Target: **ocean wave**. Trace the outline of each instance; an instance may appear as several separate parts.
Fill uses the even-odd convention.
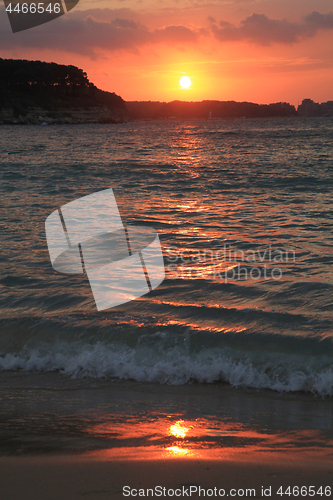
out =
[[[80,378],[84,377],[99,378],[111,377],[126,380],[132,379],[136,381],[175,385],[181,385],[194,382],[205,383],[224,382],[236,387],[246,387],[258,389],[269,389],[279,391],[304,391],[326,396],[333,396],[333,370],[331,357],[326,355],[319,356],[265,351],[266,350],[245,351],[229,348],[203,348],[198,352],[193,352],[185,345],[170,346],[158,341],[168,334],[161,332],[155,334],[150,346],[144,343],[133,348],[117,343],[98,342],[94,344],[88,344],[81,342],[58,342],[41,344],[39,348],[24,348],[21,352],[3,354],[0,358],[0,370],[45,371],[57,371],[72,378]]]

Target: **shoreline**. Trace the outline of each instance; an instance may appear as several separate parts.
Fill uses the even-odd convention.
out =
[[[1,372],[0,379],[2,441],[0,462],[21,474],[33,463],[48,463],[51,471],[55,464],[77,464],[82,468],[84,464],[121,463],[131,464],[164,463],[170,472],[175,462],[190,468],[194,478],[198,475],[195,463],[207,462],[228,464],[238,471],[242,470],[239,464],[292,467],[298,465],[309,470],[319,464],[332,470],[332,431],[331,426],[332,398],[324,399],[303,394],[281,394],[266,390],[236,389],[226,385],[199,385],[173,386],[127,381],[113,381],[81,379],[72,379],[52,373]]]
[[[196,118],[167,117],[163,118],[144,118],[138,119],[129,117],[125,121],[117,120],[113,120],[95,119],[87,121],[54,121],[52,122],[43,120],[39,120],[35,122],[31,121],[19,121],[7,122],[5,123],[0,121],[0,127],[3,126],[47,126],[98,125],[127,125],[133,123],[171,123],[206,122],[210,123],[219,122],[239,122],[255,120],[263,120],[267,121],[280,120],[298,120],[300,121],[318,119],[332,119],[332,116],[265,116],[263,117],[226,117],[206,118],[202,117]]]
[[[314,487],[316,492],[321,488],[332,487],[333,470],[332,464],[316,462],[270,460],[252,461],[250,456],[247,461],[201,460],[186,460],[182,459],[166,460],[96,460],[90,456],[67,456],[0,457],[0,476],[2,496],[7,500],[32,500],[38,498],[42,500],[63,500],[81,498],[92,500],[103,498],[112,499],[143,497],[156,498],[160,497],[200,498],[204,497],[203,492],[199,495],[199,488],[217,492],[210,497],[221,498],[224,489],[225,495],[236,498],[246,497],[259,498],[269,497],[275,499],[288,497],[287,493],[281,496],[276,492],[282,487],[283,492],[289,487]],[[162,488],[162,495],[152,495],[151,490],[159,492],[156,487]],[[313,497],[328,498],[326,494]]]

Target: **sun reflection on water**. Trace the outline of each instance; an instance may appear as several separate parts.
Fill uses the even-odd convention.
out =
[[[186,427],[184,421],[182,420],[180,420],[175,423],[175,424],[171,426],[169,430],[171,435],[172,435],[178,438],[185,438],[185,437],[189,430],[189,427]]]
[[[253,456],[264,457],[269,452],[271,457],[274,453],[278,455],[286,449],[291,450],[297,455],[299,443],[306,441],[310,443],[308,448],[302,447],[302,454],[318,452],[311,444],[314,439],[325,442],[319,431],[294,431],[279,433],[270,433],[236,422],[223,422],[215,420],[208,420],[203,418],[187,421],[180,419],[170,423],[169,416],[162,416],[157,419],[120,422],[114,421],[94,426],[85,432],[96,438],[101,437],[104,445],[109,442],[107,447],[85,453],[103,460],[109,459],[113,460],[124,459],[130,460],[183,459],[233,460],[238,458],[246,461]]]
[[[182,448],[178,446],[171,446],[173,447],[168,447],[165,449],[169,456],[179,457],[186,456],[191,456],[193,455],[193,451],[186,448]]]

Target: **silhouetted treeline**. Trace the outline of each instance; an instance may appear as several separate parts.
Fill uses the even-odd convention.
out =
[[[102,122],[118,122],[126,121],[128,116],[125,103],[122,98],[114,93],[104,92],[91,83],[83,70],[71,65],[62,65],[37,61],[5,59],[0,59],[0,112],[2,109],[2,115],[1,123],[25,123],[25,116],[31,116],[26,120],[36,120],[32,123],[38,122],[39,118],[31,118],[32,108],[51,111],[48,115],[37,112],[44,117],[42,121],[53,123],[62,123],[67,108],[76,109],[81,108],[86,110],[92,115],[87,118],[83,116],[82,120],[88,119],[93,120],[94,109]],[[104,109],[110,110],[109,115]],[[70,112],[68,112],[70,121]]]
[[[94,84],[90,83],[85,72],[77,67],[70,65],[61,65],[54,63],[49,63],[38,61],[19,60],[7,59],[0,59],[0,86],[13,90],[50,91],[67,94],[89,94],[93,92]]]
[[[126,113],[127,115],[127,108],[124,100],[118,95],[112,92],[103,91],[95,87],[94,86],[94,91],[93,95],[95,99],[96,99],[108,107],[117,107],[123,109]]]
[[[119,106],[125,108],[125,104],[122,98],[114,93],[105,92],[96,88],[94,84],[89,81],[86,74],[83,70],[71,65],[61,65],[54,63],[49,63],[38,61],[3,59],[0,58],[0,88],[3,94],[7,90],[30,94],[34,93],[51,94],[55,97],[63,95],[64,96],[83,97],[85,96],[97,98],[106,105],[113,106]],[[0,98],[0,103],[4,100]]]
[[[200,102],[193,102],[175,101],[167,103],[163,102],[153,102],[149,101],[137,102],[139,101],[126,102],[127,108],[129,112],[130,118],[139,120],[144,119],[176,118],[185,119],[244,118],[254,118],[275,117],[296,116],[297,112],[294,106],[283,102],[265,105],[246,102],[224,101],[212,101],[207,100]]]

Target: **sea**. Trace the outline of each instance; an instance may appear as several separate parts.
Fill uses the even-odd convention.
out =
[[[109,457],[175,456],[226,457],[239,452],[293,449],[311,457],[316,449],[331,459],[333,436],[333,229],[333,118],[290,118],[186,121],[170,120],[105,124],[0,127],[1,270],[0,275],[0,413],[2,443],[0,454],[71,452],[107,453]],[[159,234],[165,266],[165,279],[157,288],[133,301],[98,312],[87,275],[58,273],[51,265],[45,233],[45,220],[53,211],[78,198],[109,188],[113,190],[123,223],[153,228]]]

